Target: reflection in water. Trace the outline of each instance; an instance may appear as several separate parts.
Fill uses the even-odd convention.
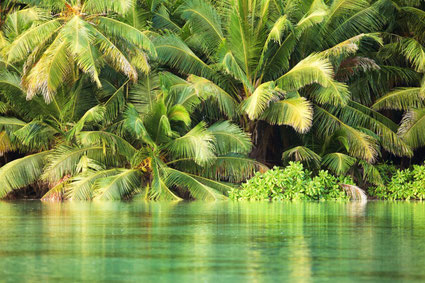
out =
[[[93,202],[43,203],[35,201],[21,202],[0,202],[0,276],[11,281],[60,280],[64,281],[87,280],[115,280],[204,281],[208,282],[218,280],[259,282],[288,280],[296,282],[305,282],[327,280],[425,280],[425,203],[393,202],[304,202],[270,203],[265,202],[245,203],[221,202],[214,203],[196,202],[163,203],[153,202],[119,202],[99,203]]]

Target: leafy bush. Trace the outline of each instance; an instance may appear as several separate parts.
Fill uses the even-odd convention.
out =
[[[332,175],[327,171],[320,170],[317,176],[312,177],[312,172],[305,169],[301,163],[297,162],[290,162],[288,167],[282,168],[276,167],[264,173],[258,173],[239,188],[235,188],[229,192],[229,197],[234,200],[313,200],[330,199],[343,200],[349,198],[339,184],[354,184],[350,178],[346,177],[336,177]]]
[[[380,199],[395,200],[402,200],[417,199],[421,200],[425,199],[425,166],[414,165],[412,169],[398,170],[394,173],[390,181],[384,185],[373,187],[369,189],[369,194],[376,197]]]

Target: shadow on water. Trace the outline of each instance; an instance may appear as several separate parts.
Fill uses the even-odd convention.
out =
[[[152,202],[123,202],[87,203],[83,202],[45,203],[34,201],[20,202],[0,202],[0,276],[11,281],[65,280],[135,280],[140,279],[166,281],[212,281],[216,280],[247,281],[289,280],[303,282],[327,280],[383,280],[425,280],[425,204],[413,202],[297,202],[279,203],[257,202],[248,203],[222,202],[184,202],[174,203]]]

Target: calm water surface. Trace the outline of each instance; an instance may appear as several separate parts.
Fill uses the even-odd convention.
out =
[[[288,203],[237,203],[227,202],[215,203],[193,202],[171,203],[120,202],[106,203],[44,203],[37,201],[0,202],[0,282],[92,281],[187,282],[277,282],[286,281],[295,282],[398,281],[425,281],[425,204],[414,202],[370,202],[366,204],[352,203],[314,203],[310,202]]]

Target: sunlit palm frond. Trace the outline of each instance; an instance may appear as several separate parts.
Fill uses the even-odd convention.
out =
[[[112,1],[106,0],[88,0],[84,2],[84,4],[82,10],[84,12],[97,13],[102,14],[100,13],[114,12],[120,14],[124,14],[128,12],[135,4],[136,6],[136,1],[134,0],[116,0]]]
[[[214,152],[214,138],[213,134],[206,130],[205,123],[201,122],[190,130],[190,131],[183,136],[172,140],[171,142],[167,144],[166,148],[175,159],[184,158],[194,158],[195,162],[201,165],[209,164],[213,161],[215,157]]]
[[[8,48],[7,57],[7,61],[11,63],[25,59],[32,50],[39,44],[43,42],[46,37],[49,37],[50,34],[56,31],[60,28],[60,22],[56,19],[51,20],[32,27],[19,35],[10,45]]]
[[[226,198],[222,193],[211,187],[202,183],[195,178],[188,174],[178,170],[170,168],[166,168],[165,170],[167,174],[166,182],[168,186],[175,186],[187,189],[194,198],[200,200],[221,200]]]
[[[136,169],[118,169],[116,175],[100,178],[96,179],[94,186],[94,199],[101,200],[119,200],[123,199],[128,196],[137,189],[141,187],[141,172]]]
[[[46,157],[49,155],[49,151],[45,151],[14,160],[8,163],[0,168],[0,182],[2,185],[0,188],[0,198],[4,198],[7,194],[14,190],[30,185],[36,182],[39,178],[42,173],[45,162]]]
[[[251,120],[257,119],[269,106],[272,98],[280,96],[273,80],[262,84],[256,88],[253,94],[249,96],[246,100],[243,101],[241,105],[241,109],[246,113]]]
[[[297,131],[301,133],[306,133],[310,128],[312,124],[313,118],[313,108],[311,103],[303,97],[297,97],[293,98],[290,98],[275,102],[270,103],[269,107],[265,111],[260,118],[268,122],[273,125],[287,125],[293,127]]]
[[[297,90],[305,86],[310,84],[317,83],[323,86],[323,87],[327,87],[332,79],[333,75],[333,70],[332,66],[328,60],[324,58],[317,54],[314,54],[302,60],[289,71],[285,74],[278,78],[276,81],[280,88],[289,91],[293,90]]]
[[[112,133],[103,131],[83,131],[78,134],[78,138],[79,142],[84,146],[90,146],[97,145],[111,149],[113,154],[118,154],[124,156],[129,160],[133,157],[136,152],[136,150],[131,144],[121,137]]]

